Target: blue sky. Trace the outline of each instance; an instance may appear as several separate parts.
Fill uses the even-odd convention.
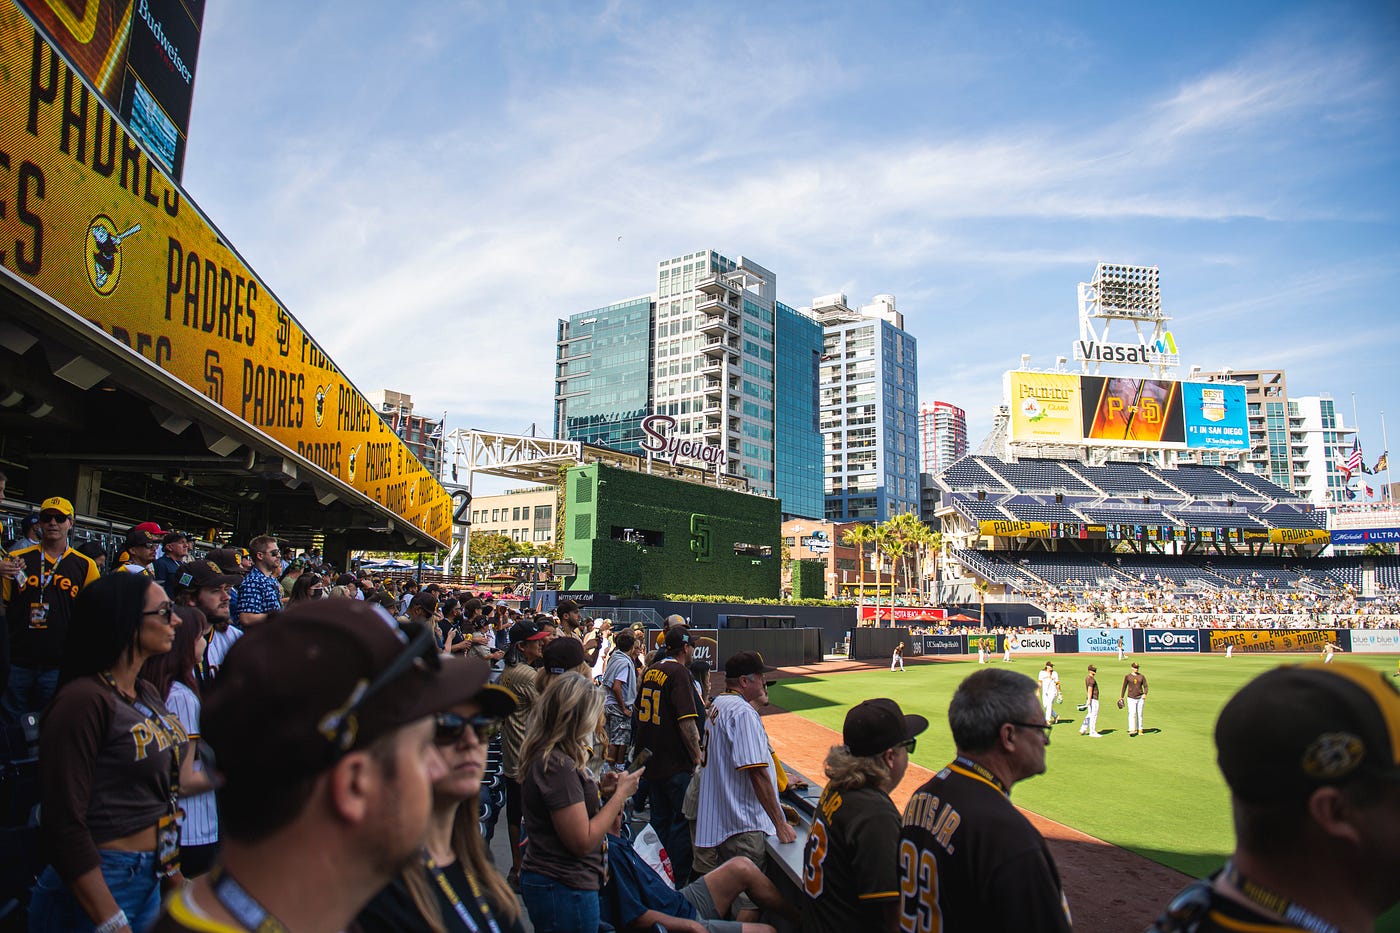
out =
[[[1400,449],[1400,210],[1400,8],[1391,3],[941,4],[382,3],[245,0],[207,5],[185,169],[186,189],[361,389],[399,388],[427,412],[449,411],[449,426],[550,433],[556,319],[652,290],[657,260],[702,248],[751,257],[777,274],[780,299],[796,307],[838,290],[857,303],[892,292],[920,349],[920,396],[965,406],[974,442],[989,428],[1003,373],[1027,353],[1047,369],[1077,339],[1076,288],[1100,261],[1159,265],[1164,303],[1186,366],[1287,369],[1291,394],[1332,393],[1349,421],[1355,392],[1368,462],[1380,454],[1382,409]]]

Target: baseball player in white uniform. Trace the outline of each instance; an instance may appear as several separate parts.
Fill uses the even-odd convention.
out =
[[[986,647],[984,639],[980,635],[977,639],[979,664],[983,664],[986,663]]]
[[[1227,645],[1225,653],[1225,657],[1228,659],[1232,657],[1234,645],[1235,644],[1231,643]]]
[[[899,671],[904,671],[904,643],[900,642],[893,651],[892,660],[890,671],[894,672],[897,666]]]
[[[1322,650],[1322,663],[1329,664],[1333,662],[1335,653],[1342,651],[1338,646],[1331,642],[1326,642]]]
[[[1052,725],[1058,720],[1053,706],[1057,700],[1061,698],[1061,691],[1059,678],[1052,661],[1047,661],[1044,668],[1038,674],[1040,689],[1041,703],[1044,710],[1046,723]]]

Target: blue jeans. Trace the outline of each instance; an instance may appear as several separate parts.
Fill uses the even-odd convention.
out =
[[[529,870],[522,870],[520,877],[520,893],[536,933],[593,933],[600,928],[600,911],[599,892],[595,890],[582,890],[569,887],[556,880]]]
[[[59,670],[55,668],[29,668],[16,665],[11,668],[9,678],[0,706],[5,722],[10,725],[17,725],[24,714],[42,712],[53,698],[57,689]]]
[[[692,850],[688,823],[683,812],[684,799],[691,777],[690,773],[684,772],[667,778],[651,781],[650,794],[650,823],[659,836],[671,863],[677,887],[682,887],[689,882],[692,866]]]
[[[154,852],[130,852],[111,850],[99,850],[103,879],[118,905],[127,915],[131,929],[137,933],[142,933],[155,922],[160,906],[160,887],[156,874],[156,858]],[[29,933],[91,933],[96,927],[78,904],[67,885],[62,882],[54,868],[50,865],[39,877],[33,889],[29,909]]]

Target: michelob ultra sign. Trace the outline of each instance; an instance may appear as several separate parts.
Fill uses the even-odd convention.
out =
[[[442,545],[451,541],[451,501],[446,491],[197,208],[9,0],[0,0],[0,245],[0,266],[100,329],[113,341],[140,355],[343,484],[354,488]]]

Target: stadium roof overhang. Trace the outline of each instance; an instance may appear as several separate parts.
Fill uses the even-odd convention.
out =
[[[139,334],[130,335],[137,348],[129,348],[7,270],[0,270],[0,460],[10,477],[9,496],[37,502],[50,495],[71,497],[80,516],[117,529],[148,519],[187,530],[211,542],[226,536],[241,544],[249,535],[270,531],[300,547],[321,535],[348,548],[433,549],[439,545],[390,509],[326,471],[173,376],[149,358],[158,351]]]

